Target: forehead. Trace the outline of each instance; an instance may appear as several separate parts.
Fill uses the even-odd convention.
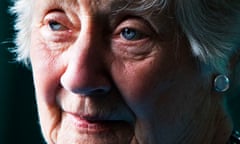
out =
[[[152,11],[150,12],[157,11],[162,11],[169,1],[170,0],[36,0],[35,3],[35,10],[39,12],[39,8],[42,9],[47,8],[52,9],[56,8],[70,9],[75,11],[76,10],[86,9],[93,12],[100,11],[113,11],[126,10],[131,10],[132,12],[136,11],[137,13],[141,12]]]
[[[84,8],[87,8],[92,11],[105,10],[116,9],[122,7],[128,3],[126,0],[37,0],[37,2],[35,4],[35,10],[38,10],[38,8],[54,8],[56,7],[69,9],[76,10],[80,10]]]

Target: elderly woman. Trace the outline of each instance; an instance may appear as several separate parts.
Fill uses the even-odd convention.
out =
[[[18,60],[23,62],[31,67],[33,73],[39,117],[43,135],[48,144],[215,144],[238,143],[236,134],[232,135],[234,125],[223,104],[226,91],[238,87],[239,81],[239,66],[240,44],[239,40],[240,34],[240,4],[238,0],[128,0],[16,0],[15,4],[11,10],[17,15],[16,27],[17,33],[16,39]],[[240,93],[236,90],[235,95]]]

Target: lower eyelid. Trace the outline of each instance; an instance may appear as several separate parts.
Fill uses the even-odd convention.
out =
[[[148,57],[151,57],[154,53],[156,50],[155,51],[153,45],[149,44],[150,45],[145,45],[141,43],[137,47],[136,45],[134,46],[123,46],[120,44],[113,44],[113,49],[112,49],[114,54],[116,54],[116,56],[121,57],[125,59],[139,60],[144,59]]]
[[[113,39],[113,43],[117,45],[115,46],[122,47],[130,48],[137,47],[135,48],[140,47],[141,47],[148,43],[151,43],[152,42],[150,38],[147,37],[142,39],[136,40],[123,40],[122,38],[118,37],[114,37]]]
[[[49,26],[47,25],[45,25],[45,26],[41,28],[41,34],[46,41],[54,42],[58,42],[59,43],[72,41],[74,38],[73,32],[70,30],[55,31],[51,30]]]

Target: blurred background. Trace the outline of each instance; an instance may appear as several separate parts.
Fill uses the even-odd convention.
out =
[[[8,0],[0,0],[0,144],[43,144],[44,142],[41,135],[38,122],[38,118],[37,113],[34,96],[34,91],[33,87],[32,82],[31,72],[25,68],[21,65],[13,62],[13,55],[8,52],[8,48],[14,47],[12,42],[14,37],[13,30],[13,21],[14,17],[9,15],[7,11],[10,4]],[[240,128],[240,96],[236,97],[229,97],[228,102],[230,105],[230,111],[233,116],[235,124],[235,128],[239,130]]]

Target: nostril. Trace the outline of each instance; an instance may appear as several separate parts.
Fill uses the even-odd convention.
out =
[[[111,91],[111,87],[103,86],[95,88],[92,87],[91,89],[91,87],[87,88],[83,88],[75,90],[74,93],[76,93],[80,94],[84,96],[101,95],[105,95]]]
[[[99,88],[92,89],[90,93],[95,94],[93,95],[99,94],[97,95],[101,94],[105,94],[109,93],[111,88],[109,87],[97,87]]]
[[[104,94],[109,92],[109,89],[103,88],[105,89],[102,88],[100,89],[95,89],[93,92],[93,93],[98,94]]]

